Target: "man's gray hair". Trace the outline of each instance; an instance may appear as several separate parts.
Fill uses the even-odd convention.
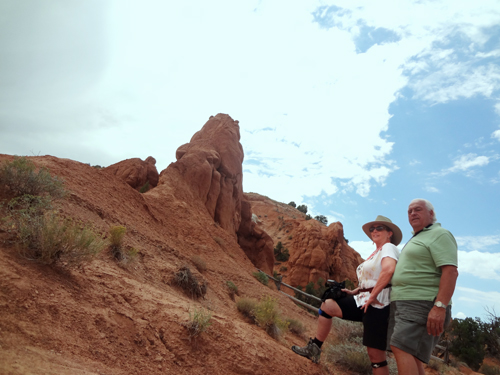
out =
[[[410,203],[410,205],[416,202],[424,202],[426,207],[428,211],[433,211],[432,224],[436,223],[437,219],[436,218],[436,212],[431,202],[425,199],[419,198],[415,199],[413,199]]]

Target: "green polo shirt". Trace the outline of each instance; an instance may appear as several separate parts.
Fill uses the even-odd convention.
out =
[[[391,301],[404,300],[416,300],[433,301],[438,292],[441,275],[441,266],[449,265],[458,266],[457,255],[458,250],[455,239],[449,231],[441,227],[440,223],[436,223],[424,229],[415,236],[410,239],[401,252],[401,254],[391,281],[392,286],[391,297]]]

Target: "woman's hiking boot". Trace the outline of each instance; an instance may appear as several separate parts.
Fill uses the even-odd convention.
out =
[[[308,343],[305,347],[292,346],[292,349],[295,353],[310,359],[313,363],[319,363],[321,353],[321,349],[314,343],[312,339],[310,339]]]

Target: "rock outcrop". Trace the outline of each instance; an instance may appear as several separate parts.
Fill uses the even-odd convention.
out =
[[[139,190],[145,186],[147,191],[148,189],[147,183],[150,189],[157,186],[159,178],[159,174],[155,165],[157,160],[150,156],[144,161],[139,158],[133,158],[124,160],[104,168],[104,170],[113,174],[124,181],[133,188],[139,191]]]
[[[238,121],[235,121],[225,113],[210,117],[206,124],[192,138],[190,142],[179,147],[176,153],[176,162],[171,164],[160,173],[159,185],[160,191],[168,186],[175,196],[180,197],[186,201],[195,201],[204,205],[208,214],[217,223],[236,238],[248,257],[253,262],[255,266],[267,272],[271,272],[274,260],[272,240],[264,231],[257,228],[251,218],[250,204],[246,200],[243,194],[242,182],[243,176],[242,171],[243,149],[239,141],[240,137]]]
[[[358,265],[363,261],[359,254],[352,249],[344,240],[343,227],[340,222],[332,223],[327,227],[312,219],[303,223],[295,232],[291,245],[289,264],[288,282],[292,285],[305,285],[310,282],[317,282],[320,278],[324,280],[331,279],[338,281],[342,281],[348,279],[357,283],[357,279],[355,271]]]
[[[280,262],[275,266],[275,270],[283,275],[285,282],[293,286],[305,286],[311,282],[316,283],[320,278],[324,280],[333,279],[340,281],[348,279],[357,284],[356,268],[363,260],[358,253],[347,244],[344,238],[343,227],[339,221],[326,226],[313,219],[305,221],[305,214],[286,204],[275,201],[255,193],[247,193],[245,195],[258,219],[258,228],[264,231],[270,235],[275,245],[279,242],[289,251],[290,257],[287,262]]]

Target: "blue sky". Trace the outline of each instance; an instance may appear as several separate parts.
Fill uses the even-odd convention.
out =
[[[155,156],[159,171],[175,160],[175,149],[189,140],[213,114],[226,113],[239,122],[245,154],[243,184],[245,191],[263,194],[275,200],[307,205],[312,215],[324,214],[330,221],[341,221],[350,244],[365,257],[374,249],[360,227],[380,214],[388,216],[402,228],[405,242],[412,235],[405,212],[412,198],[427,198],[435,205],[438,221],[456,236],[459,247],[459,278],[454,300],[454,316],[485,317],[485,307],[500,309],[500,88],[500,6],[497,0],[376,1],[342,0],[337,1],[227,0],[176,2],[153,0],[54,0],[30,1],[4,0],[0,4],[0,153],[22,155],[51,155],[106,166],[128,158]]]

